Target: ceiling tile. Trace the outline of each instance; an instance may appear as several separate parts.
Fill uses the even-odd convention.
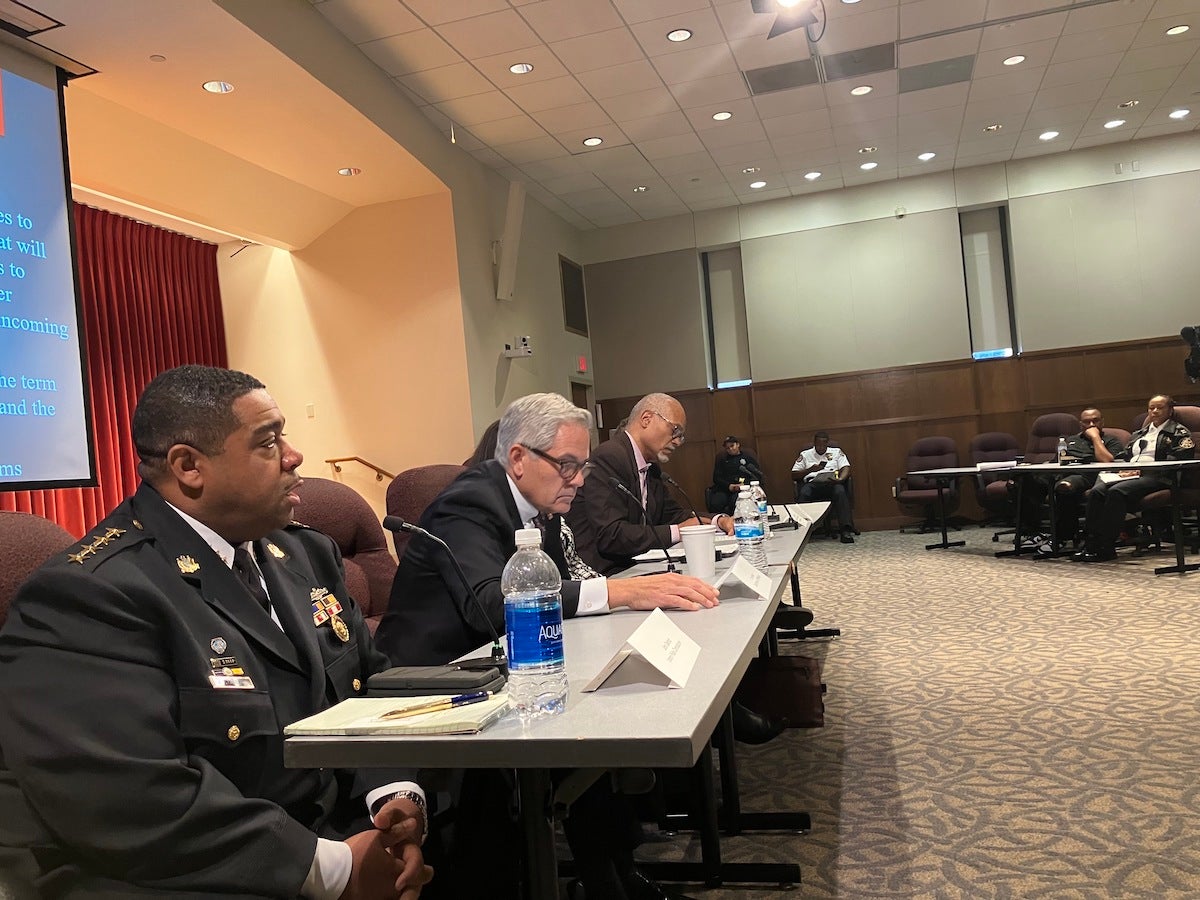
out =
[[[723,173],[715,167],[687,173],[669,173],[664,176],[667,182],[677,194],[681,196],[685,194],[693,196],[706,195],[710,197],[729,188]]]
[[[813,159],[837,159],[836,146],[832,130],[817,132],[810,132],[790,135],[771,140],[771,144],[781,165],[791,165],[793,160],[798,165],[805,165]]]
[[[1139,24],[1147,18],[1152,5],[1150,0],[1125,0],[1125,2],[1115,2],[1085,7],[1069,12],[1063,32],[1064,35],[1102,29],[1110,29],[1131,24]]]
[[[749,97],[749,93],[743,76],[739,73],[729,73],[668,86],[681,106],[685,108],[703,106],[722,101]]]
[[[449,3],[444,0],[404,0],[404,4],[431,26],[508,9],[507,0],[453,0]]]
[[[607,153],[614,149],[629,149],[629,139],[617,125],[613,124],[585,128],[553,135],[574,155],[581,158],[600,153]],[[597,147],[584,147],[582,141],[593,136],[602,138],[603,144]],[[584,166],[591,166],[586,161]]]
[[[678,111],[678,105],[669,90],[660,86],[651,89],[598,100],[600,104],[612,119],[619,122],[665,114]]]
[[[699,137],[689,130],[688,133],[645,141],[639,143],[639,148],[644,156],[652,162],[666,158],[692,154],[707,153]]]
[[[631,210],[626,213],[619,213],[608,215],[594,215],[589,217],[594,224],[598,227],[605,228],[628,224],[642,220],[636,213]]]
[[[786,63],[809,58],[810,52],[805,32],[802,29],[774,37],[768,40],[764,33],[748,37],[731,38],[729,46],[740,67],[745,70]],[[771,17],[763,16],[768,23]]]
[[[768,135],[772,139],[781,138],[797,134],[828,131],[832,128],[829,111],[822,109],[800,114],[779,117],[763,120],[763,125]]]
[[[899,27],[897,11],[893,3],[892,8],[875,9],[853,16],[853,25],[842,24],[847,20],[831,21],[817,47],[821,56],[827,57],[833,54],[896,41],[899,37]]]
[[[655,160],[652,164],[677,191],[682,183],[694,184],[707,178],[713,173],[720,173],[707,151],[675,157],[671,157]]]
[[[1025,43],[1017,47],[1010,47],[986,51],[979,54],[976,60],[973,77],[980,78],[999,76],[1032,69],[1040,69],[1049,64],[1058,44],[1057,38]],[[1017,55],[1022,55],[1026,57],[1025,61],[1014,66],[1004,66],[1004,60]]]
[[[532,112],[534,119],[548,131],[555,134],[608,125],[612,123],[607,114],[593,101],[586,102]]]
[[[1020,45],[1060,37],[1068,13],[1063,12],[983,28],[980,46],[981,51],[1015,47],[1019,53]]]
[[[502,11],[439,25],[436,30],[464,56],[470,59],[490,57],[500,53],[534,46],[540,43],[537,36],[514,10],[506,9]],[[454,7],[460,0],[449,3],[436,0],[439,6]]]
[[[390,75],[402,75],[461,62],[463,58],[436,33],[428,28],[365,43],[359,46],[363,53]]]
[[[1071,149],[1083,149],[1089,147],[1124,142],[1128,137],[1114,133],[1103,133],[1084,136],[1082,136],[1073,143]]]
[[[981,30],[974,29],[967,31],[949,34],[936,37],[900,43],[897,48],[897,62],[900,67],[919,65],[964,56],[975,55],[978,51],[981,38]]]
[[[628,29],[621,28],[551,43],[550,47],[572,72],[581,73],[645,59],[642,50]]]
[[[593,0],[541,0],[521,8],[520,13],[542,40],[548,43],[620,27],[624,24],[610,3]]]
[[[435,104],[436,108],[456,123],[469,126],[519,115],[522,111],[499,91],[488,92],[451,100]]]
[[[899,115],[903,117],[917,113],[944,108],[965,106],[972,85],[965,82],[901,94],[899,98]]]
[[[756,123],[758,117],[752,101],[748,99],[726,101],[684,110],[696,131],[704,131],[712,129],[737,129],[748,123]],[[718,112],[732,112],[732,118],[718,121],[711,117]]]
[[[1025,94],[1002,98],[995,98],[976,104],[968,104],[964,112],[963,121],[963,129],[969,136],[989,125],[997,123],[1002,124],[1004,132],[1021,129],[1032,105],[1035,94]]]
[[[903,39],[983,22],[987,0],[918,0],[918,2],[906,2],[900,8],[900,35]]]
[[[1130,25],[1099,31],[1089,31],[1072,34],[1065,34],[1060,37],[1050,63],[1058,63],[1115,53],[1124,53],[1129,47],[1136,34],[1137,25]]]
[[[860,107],[888,97],[894,101],[899,92],[899,71],[894,70],[878,72],[869,75],[827,83],[824,87],[828,106]],[[873,89],[868,95],[858,96],[852,94],[850,90],[865,84]]]
[[[430,103],[462,97],[494,90],[492,83],[477,71],[470,63],[463,62],[448,66],[431,69],[399,78],[402,83]]]
[[[541,181],[556,177],[560,177],[583,172],[587,170],[576,156],[569,156],[540,161],[533,163],[523,164],[520,168],[532,177]]]
[[[1040,133],[1049,130],[1057,130],[1066,135],[1069,131],[1078,131],[1090,116],[1096,104],[1084,103],[1069,106],[1031,110],[1025,121],[1024,130]]]
[[[699,10],[706,10],[710,7],[708,0],[612,0],[618,11],[627,23],[641,22],[671,16],[680,15],[681,27],[687,27],[688,16],[684,14]]]
[[[546,137],[542,128],[528,116],[521,114],[471,126],[471,131],[484,142],[493,145],[509,144]]]
[[[894,122],[898,114],[898,98],[894,96],[886,96],[876,99],[872,97],[856,98],[864,102],[840,105],[830,107],[830,119],[835,126],[866,122],[872,122],[884,119]]]
[[[755,36],[765,36],[770,29],[774,20],[774,16],[755,13],[749,4],[743,0],[720,0],[715,6],[715,10],[724,32],[731,43]]]
[[[1050,65],[1046,68],[1041,87],[1045,89],[1059,86],[1084,82],[1105,85],[1115,72],[1124,54],[1117,53]]]
[[[658,57],[651,61],[664,82],[668,84],[675,84],[716,75],[739,72],[739,67],[728,47],[722,45],[709,47],[700,47],[683,52]]]
[[[1157,124],[1148,123],[1139,128],[1135,138],[1140,139],[1184,132],[1195,129],[1195,124],[1189,125],[1187,121],[1178,121],[1163,119]]]
[[[754,97],[753,102],[761,117],[768,118],[799,113],[810,110],[825,108],[826,102],[823,86],[816,84]]]
[[[1181,68],[1191,62],[1200,46],[1200,40],[1177,44],[1144,48],[1128,51],[1117,70],[1117,74],[1125,74],[1177,66]]]
[[[1035,98],[1033,108],[1037,109],[1064,106],[1098,100],[1104,89],[1104,84],[1075,83],[1040,90]]]
[[[575,174],[546,179],[542,181],[543,186],[552,193],[558,195],[595,189],[603,186],[593,173],[589,172]]]
[[[571,74],[506,89],[507,96],[527,112],[532,113],[581,103],[590,102],[590,96]]]
[[[717,165],[722,166],[737,164],[746,165],[748,161],[759,159],[768,158],[773,154],[773,149],[770,143],[764,140],[756,143],[742,144],[726,147],[712,148],[710,154]]]
[[[564,156],[564,151],[558,141],[551,137],[545,136],[509,144],[498,144],[494,147],[500,154],[513,163],[519,165]]]
[[[471,152],[474,157],[484,164],[494,169],[498,169],[507,166],[507,161],[495,151],[485,147]]]
[[[678,109],[665,114],[619,122],[621,129],[631,141],[639,143],[652,141],[657,139],[692,133],[692,127],[686,116]]]
[[[635,61],[580,73],[577,77],[594,98],[601,99],[628,93],[662,86],[661,78],[648,60],[640,59]]]
[[[1175,84],[1181,70],[1176,67],[1164,69],[1157,69],[1127,74],[1117,74],[1105,86],[1102,96],[1106,98],[1114,98],[1119,102],[1128,99],[1137,99],[1142,100],[1168,90]]]
[[[1001,97],[1016,93],[1026,93],[1038,90],[1046,69],[1017,67],[1018,71],[1013,71],[1007,74],[975,79],[971,84],[969,100],[973,102],[994,97]]]
[[[737,128],[711,129],[700,132],[699,136],[704,145],[711,151],[715,149],[757,142],[766,142],[767,136],[761,124],[757,122],[744,123]]]
[[[986,15],[987,20],[1002,19],[1017,16],[1027,16],[1069,5],[1069,0],[989,0]]]
[[[730,191],[728,199],[717,198],[706,200],[687,200],[685,201],[692,211],[697,212],[715,209],[737,205],[735,196]]]
[[[399,3],[380,4],[375,0],[327,0],[314,7],[353,43],[357,44],[424,28],[423,22]]]
[[[1195,10],[1193,0],[1181,0],[1190,8],[1190,12],[1159,18],[1153,12],[1151,17],[1141,27],[1132,44],[1133,47],[1138,47],[1156,45],[1168,45],[1174,42],[1187,39],[1187,35],[1173,36],[1165,34],[1167,29],[1178,24],[1188,24],[1192,30],[1186,34],[1193,34],[1200,28],[1200,10]]]

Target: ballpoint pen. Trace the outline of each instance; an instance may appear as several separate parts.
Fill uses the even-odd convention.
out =
[[[437,700],[411,707],[393,710],[380,715],[380,719],[388,720],[402,718],[451,709],[484,701],[492,696],[492,691],[480,691]]]

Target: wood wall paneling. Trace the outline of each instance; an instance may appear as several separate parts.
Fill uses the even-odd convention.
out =
[[[753,416],[756,427],[760,433],[772,433],[796,428],[811,419],[808,408],[806,386],[804,381],[791,381],[755,385],[752,389],[752,399]]]
[[[808,418],[810,423],[816,423],[815,428],[832,429],[839,424],[859,421],[863,418],[860,411],[860,387],[857,377],[841,377],[834,379],[823,379],[809,384],[807,388]]]
[[[969,363],[951,367],[918,370],[917,375],[917,386],[920,405],[918,414],[923,418],[957,415],[976,414],[978,410],[978,401],[973,374]]]
[[[859,377],[860,393],[860,414],[864,420],[892,419],[917,415],[920,404],[916,373],[910,370],[891,370],[864,374]]]
[[[1000,412],[1023,412],[1028,402],[1023,373],[1023,360],[1017,356],[1005,359],[975,361],[972,368],[975,376],[978,405],[981,413]]]
[[[722,441],[726,435],[738,436],[757,455],[757,447],[752,443],[756,432],[752,393],[749,387],[740,387],[715,391],[712,395],[712,410],[713,436],[716,441]]]

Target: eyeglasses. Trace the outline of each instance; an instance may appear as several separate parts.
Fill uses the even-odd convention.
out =
[[[572,481],[580,472],[592,468],[591,460],[578,461],[573,459],[560,459],[540,450],[521,443],[521,446],[557,467],[560,475],[564,481]]]
[[[671,438],[681,444],[685,441],[685,430],[684,426],[678,424],[669,419],[659,412],[655,410],[650,410],[657,416],[672,427]]]

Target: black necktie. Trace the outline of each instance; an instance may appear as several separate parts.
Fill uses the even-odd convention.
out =
[[[250,552],[244,546],[240,546],[235,549],[232,568],[235,573],[264,610],[270,615],[270,600],[263,586],[258,569]]]

